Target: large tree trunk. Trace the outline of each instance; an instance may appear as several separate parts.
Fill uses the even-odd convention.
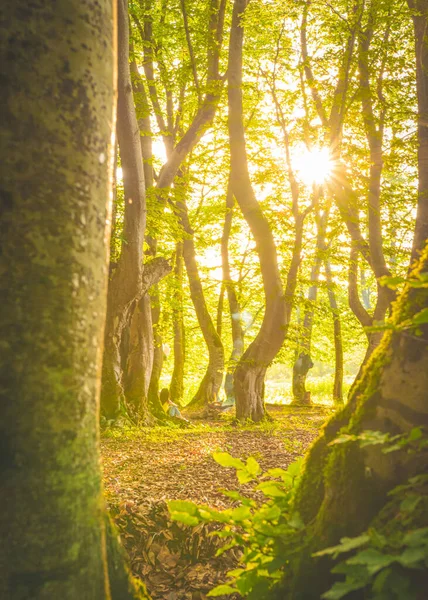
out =
[[[2,113],[1,130],[3,157],[1,180],[0,290],[1,300],[0,325],[2,349],[0,367],[1,510],[0,515],[0,597],[9,600],[27,599],[102,600],[130,598],[128,576],[117,586],[117,579],[109,580],[100,466],[98,428],[100,375],[105,315],[114,144],[115,14],[110,0],[32,3],[18,0],[10,4],[1,26]],[[117,565],[117,574],[125,572],[122,559]]]
[[[296,497],[294,508],[301,516],[307,526],[304,542],[298,557],[290,564],[286,582],[286,592],[280,597],[293,598],[317,599],[331,583],[330,565],[326,559],[311,559],[311,553],[338,542],[341,537],[357,535],[368,528],[386,501],[388,492],[397,485],[404,483],[409,478],[428,469],[427,454],[419,453],[417,459],[404,450],[384,455],[378,445],[360,448],[357,442],[345,444],[328,445],[339,433],[358,434],[365,430],[388,432],[393,434],[408,433],[412,428],[428,425],[427,391],[428,387],[428,324],[401,329],[400,324],[411,321],[417,313],[428,308],[428,289],[408,285],[396,305],[391,319],[395,327],[387,332],[366,367],[359,382],[354,388],[348,405],[328,423],[323,434],[314,444],[307,457],[305,470]],[[413,276],[417,277],[428,269],[428,245]],[[421,334],[415,335],[417,329]]]
[[[217,400],[223,379],[224,363],[224,351],[222,343],[207,307],[197,265],[195,245],[193,238],[193,231],[190,225],[186,203],[184,198],[176,200],[177,212],[185,234],[183,242],[183,255],[189,282],[191,297],[199,324],[209,353],[209,362],[203,379],[194,397],[188,405],[194,408],[202,407]]]
[[[122,245],[120,258],[109,283],[101,396],[101,406],[103,414],[108,418],[116,417],[120,408],[120,402],[123,395],[119,347],[123,331],[130,317],[129,310],[141,298],[143,265],[143,246],[146,217],[145,187],[140,136],[134,105],[129,66],[129,36],[127,4],[120,0],[119,5],[118,34],[118,113],[117,130],[123,174],[125,207],[123,237],[125,241]]]
[[[236,413],[238,418],[259,421],[265,416],[264,397],[264,382],[266,371],[284,341],[286,329],[286,306],[284,292],[278,267],[276,247],[270,226],[257,201],[250,180],[248,169],[243,119],[242,92],[242,71],[243,25],[242,17],[247,5],[247,0],[235,0],[234,4],[230,39],[228,72],[229,128],[231,159],[231,184],[233,193],[251,230],[257,245],[266,302],[266,308],[262,324],[257,336],[244,353],[236,369],[234,378],[236,401]]]
[[[415,37],[416,76],[418,103],[418,172],[419,176],[418,187],[418,196],[417,219],[412,251],[412,260],[416,259],[423,248],[428,237],[428,117],[428,46],[426,33],[428,24],[428,0],[407,0],[412,13]]]
[[[183,242],[176,243],[176,252],[174,274],[174,293],[173,320],[174,342],[174,366],[170,386],[170,397],[172,401],[178,404],[182,404],[184,393],[184,376],[185,354],[185,332],[183,314]]]

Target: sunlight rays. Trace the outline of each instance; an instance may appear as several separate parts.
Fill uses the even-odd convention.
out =
[[[307,185],[316,184],[320,185],[330,178],[333,170],[333,165],[328,148],[315,148],[308,150],[305,146],[297,149],[292,159],[293,166],[296,171],[299,178]]]

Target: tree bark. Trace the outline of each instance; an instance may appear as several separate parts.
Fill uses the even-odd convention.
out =
[[[333,320],[333,329],[335,353],[335,370],[333,388],[333,400],[334,404],[339,405],[343,404],[343,379],[344,371],[342,330],[341,325],[340,313],[334,291],[331,269],[328,259],[324,264],[329,302]]]
[[[205,375],[194,397],[189,404],[189,408],[203,407],[217,400],[223,379],[224,363],[224,351],[222,343],[207,307],[196,261],[196,252],[193,237],[193,232],[191,228],[184,196],[184,190],[180,190],[183,198],[177,198],[176,205],[177,211],[185,236],[183,243],[183,255],[190,286],[190,293],[197,317],[209,354],[209,361]]]
[[[223,281],[227,294],[231,320],[232,340],[232,352],[228,362],[224,385],[226,394],[226,402],[231,403],[235,403],[235,399],[233,381],[234,372],[244,350],[244,338],[245,332],[242,324],[241,307],[237,295],[235,285],[231,277],[229,255],[229,243],[235,202],[231,186],[230,178],[229,181],[226,196],[226,212],[222,237],[221,244],[222,267]]]
[[[426,33],[428,24],[428,0],[408,0],[408,5],[412,12],[415,38],[416,76],[418,107],[418,196],[417,215],[415,233],[412,250],[412,261],[416,259],[424,247],[428,236],[428,91],[428,46]]]
[[[158,257],[145,264],[143,273],[142,296],[131,311],[131,318],[129,328],[129,342],[127,352],[124,385],[125,396],[127,404],[136,420],[148,424],[152,421],[149,415],[148,393],[153,370],[154,356],[154,339],[151,309],[151,300],[148,290],[167,274],[171,271],[171,266],[164,258]]]
[[[294,508],[301,515],[307,527],[299,556],[289,565],[282,597],[293,598],[318,599],[332,582],[329,560],[323,559],[312,559],[311,555],[318,550],[335,544],[344,536],[352,537],[367,529],[387,500],[388,492],[414,475],[424,472],[428,468],[427,453],[409,454],[404,451],[384,454],[378,446],[359,447],[357,443],[329,445],[339,433],[358,434],[365,430],[388,432],[393,434],[408,433],[413,427],[428,426],[428,408],[426,400],[428,385],[428,324],[401,327],[402,324],[411,322],[415,315],[428,307],[428,289],[407,285],[395,306],[391,322],[396,326],[387,332],[368,363],[359,382],[353,389],[349,404],[328,423],[323,433],[310,450],[301,482],[297,491]],[[415,279],[428,270],[428,245],[411,277]]]
[[[174,366],[170,386],[170,397],[173,402],[178,404],[182,404],[184,393],[184,376],[185,354],[185,330],[183,316],[183,243],[179,241],[176,245],[176,253],[174,273],[175,277],[174,282],[175,287],[174,292],[173,322],[174,338]]]
[[[0,496],[3,500],[0,515],[0,597],[9,600],[54,598],[107,600],[131,597],[108,570],[98,431],[100,375],[105,315],[112,189],[115,115],[115,4],[107,0],[33,3],[17,0],[9,6],[1,25],[2,116],[1,127],[2,153],[1,181],[0,290],[1,299],[0,418],[1,461]],[[127,590],[131,578],[122,579]],[[123,559],[117,569],[124,573]]]
[[[243,120],[242,91],[242,68],[243,26],[242,17],[247,5],[247,0],[235,0],[233,9],[232,24],[230,38],[228,71],[229,129],[231,160],[231,184],[233,193],[250,228],[256,242],[260,263],[266,303],[265,313],[259,333],[244,353],[235,371],[234,380],[237,418],[259,421],[265,417],[264,396],[264,380],[267,369],[283,343],[287,324],[285,297],[278,266],[276,248],[270,226],[255,197],[249,176]]]
[[[153,332],[154,344],[153,362],[148,395],[150,412],[156,417],[162,420],[166,417],[160,401],[159,391],[159,383],[163,365],[164,356],[162,338],[159,329],[161,310],[159,292],[157,286],[150,296],[151,304],[151,311]]]
[[[122,379],[119,348],[123,331],[128,321],[130,308],[140,299],[142,287],[143,259],[143,245],[146,220],[146,206],[144,174],[139,131],[133,99],[129,63],[129,34],[127,4],[120,0],[118,14],[118,113],[117,130],[123,173],[125,208],[122,248],[118,264],[109,282],[101,396],[101,406],[103,414],[108,418],[115,418],[120,410],[120,403],[123,398]]]
[[[322,254],[325,250],[325,237],[330,208],[329,204],[321,217],[318,206],[317,227],[317,239],[315,253],[315,259],[311,271],[311,285],[308,292],[308,306],[305,312],[303,326],[302,339],[297,358],[293,367],[293,380],[292,384],[293,396],[293,400],[292,404],[309,406],[312,404],[310,394],[306,389],[306,379],[309,371],[314,365],[310,355],[315,304],[317,300],[318,292],[318,284],[322,260]],[[315,201],[318,205],[321,190],[314,190]]]

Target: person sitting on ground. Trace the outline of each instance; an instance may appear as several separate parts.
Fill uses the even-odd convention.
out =
[[[187,422],[189,421],[182,416],[178,407],[170,398],[169,390],[167,388],[163,388],[160,393],[160,400],[163,407],[168,416],[182,420]]]

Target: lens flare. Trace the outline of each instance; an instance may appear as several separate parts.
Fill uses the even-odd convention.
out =
[[[323,183],[330,177],[332,170],[332,163],[329,151],[327,148],[314,148],[310,151],[305,148],[296,152],[292,160],[294,169],[296,170],[298,178],[308,185],[315,184],[319,185]]]

